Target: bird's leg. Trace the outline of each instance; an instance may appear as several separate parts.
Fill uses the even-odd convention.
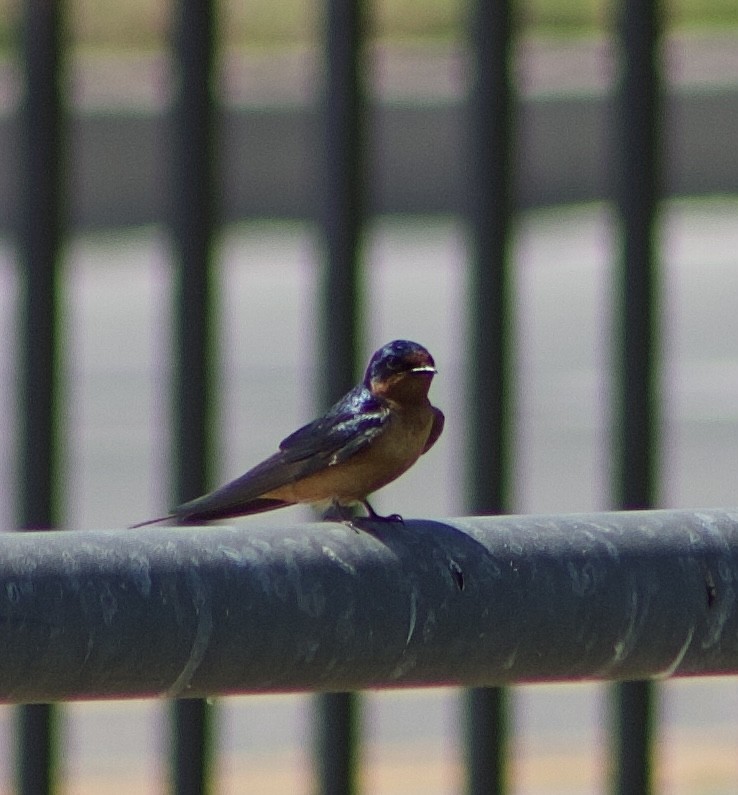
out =
[[[386,516],[382,516],[377,513],[366,499],[360,501],[369,514],[369,518],[375,521],[383,522],[404,523],[403,517],[397,513]]]
[[[351,506],[342,504],[336,500],[332,500],[330,505],[324,515],[324,519],[339,521],[359,533],[359,528],[355,522],[355,516]]]
[[[361,524],[367,520],[362,517],[356,517],[352,506],[343,504],[334,499],[324,514],[324,519],[328,520],[339,521],[357,532],[364,529]],[[387,516],[383,516],[377,513],[366,499],[360,500],[368,514],[367,519],[376,522],[399,523],[404,523],[402,516],[398,514],[392,514]]]

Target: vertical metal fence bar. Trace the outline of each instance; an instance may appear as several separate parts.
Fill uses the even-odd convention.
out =
[[[616,107],[620,151],[617,157],[617,204],[622,227],[622,248],[619,275],[619,370],[615,473],[617,506],[627,509],[643,509],[654,506],[657,487],[658,403],[657,390],[657,353],[658,343],[656,223],[661,184],[661,122],[662,106],[659,56],[660,12],[657,1],[623,0],[620,5],[619,33],[622,51],[621,78]],[[615,687],[614,701],[613,751],[614,767],[613,791],[619,795],[645,795],[652,790],[653,732],[655,688],[650,682],[631,682]]]
[[[322,221],[326,247],[326,259],[321,292],[322,297],[320,354],[323,365],[323,377],[319,399],[323,406],[330,405],[352,385],[359,369],[359,288],[361,236],[366,208],[365,129],[365,96],[362,71],[362,46],[364,34],[364,10],[361,0],[328,0],[326,8],[325,50],[326,78],[324,111],[323,212]],[[351,693],[330,693],[315,698],[315,769],[318,793],[322,795],[350,795],[357,790],[357,755],[359,695]]]
[[[19,411],[18,526],[28,530],[47,529],[57,524],[60,512],[59,475],[60,446],[59,419],[59,274],[63,219],[64,112],[61,91],[62,64],[61,3],[51,0],[26,0],[24,7],[23,46],[24,94],[19,127],[21,153],[19,196],[20,208],[18,245],[22,284],[19,377]],[[16,792],[20,795],[41,795],[54,791],[56,783],[56,711],[51,705],[32,705],[19,708],[16,740]]]
[[[466,693],[467,705],[466,772],[467,779],[466,792],[470,795],[488,795],[492,793],[503,793],[507,791],[507,762],[506,755],[508,744],[508,691],[503,688],[475,688]]]
[[[173,422],[173,472],[176,503],[189,500],[205,492],[210,484],[211,440],[213,427],[213,362],[215,353],[213,291],[211,275],[212,242],[216,220],[215,155],[215,111],[212,87],[215,40],[214,4],[208,0],[180,0],[175,6],[174,55],[176,90],[173,125],[173,162],[172,221],[173,243],[176,253],[174,322],[175,374],[172,400]],[[210,790],[209,771],[211,755],[211,708],[202,700],[178,700],[172,705],[172,736],[171,789],[178,795],[198,795]]]
[[[510,503],[511,329],[509,254],[512,220],[514,104],[511,74],[512,30],[511,4],[506,0],[495,2],[478,0],[472,4],[469,28],[471,81],[470,90],[470,133],[467,176],[470,188],[469,216],[471,239],[469,359],[471,366],[469,418],[469,508],[475,514],[493,514],[505,511]],[[474,689],[467,693],[466,790],[470,795],[490,795],[506,791],[507,695],[503,689]]]
[[[328,0],[325,39],[326,79],[324,117],[323,225],[327,255],[322,286],[322,313],[321,356],[326,364],[323,392],[319,397],[324,405],[332,403],[351,386],[359,368],[358,354],[360,241],[366,208],[365,125],[365,95],[362,72],[362,45],[364,33],[364,16],[361,0]]]
[[[357,769],[359,696],[355,693],[326,693],[316,697],[316,711],[315,766],[317,785],[317,792],[321,795],[350,795],[357,791]]]
[[[21,203],[19,249],[22,278],[22,355],[20,371],[20,393],[21,409],[19,522],[26,529],[48,528],[58,522],[58,473],[59,453],[57,420],[58,412],[58,300],[59,260],[62,230],[62,161],[63,115],[61,95],[61,9],[59,3],[48,0],[27,0],[25,7],[24,52],[25,85],[20,128],[22,159],[20,174],[20,196]]]
[[[616,474],[617,499],[620,507],[627,509],[644,509],[652,506],[655,500],[657,479],[658,408],[657,403],[657,308],[655,298],[657,291],[656,221],[661,184],[660,129],[662,109],[659,68],[659,22],[656,4],[653,0],[623,0],[621,23],[622,60],[620,89],[616,107],[620,145],[617,202],[623,232],[620,271],[621,328],[620,333],[620,410],[617,419],[621,437]]]

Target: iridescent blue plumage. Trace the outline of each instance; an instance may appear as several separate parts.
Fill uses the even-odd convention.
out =
[[[364,504],[373,518],[378,518],[366,500],[368,494],[397,477],[434,444],[443,429],[443,414],[428,401],[427,392],[436,369],[433,359],[424,347],[410,341],[398,340],[386,345],[374,354],[367,368],[363,382],[352,389],[321,417],[297,430],[282,441],[277,452],[235,480],[209,494],[179,506],[169,518],[181,524],[189,524],[260,512],[299,502],[331,501],[336,507],[357,502]]]

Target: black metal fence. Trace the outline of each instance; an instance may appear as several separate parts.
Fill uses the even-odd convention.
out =
[[[518,176],[519,102],[511,76],[512,4],[473,2],[468,23],[470,86],[465,123],[467,138],[461,155],[468,190],[462,203],[471,233],[469,312],[467,356],[473,362],[469,409],[468,510],[477,514],[502,514],[511,504],[511,426],[515,340],[509,250]],[[613,505],[629,509],[653,507],[658,495],[657,427],[659,416],[657,373],[659,270],[654,248],[656,214],[663,181],[663,105],[659,56],[660,16],[657,3],[623,0],[618,10],[619,76],[611,121],[618,147],[607,153],[622,231],[622,247],[613,312],[617,321],[618,368],[613,384],[618,410],[612,426],[616,452]],[[51,529],[59,523],[60,466],[59,420],[63,403],[58,386],[60,248],[63,242],[68,202],[65,155],[69,140],[60,80],[63,16],[60,2],[25,0],[23,48],[24,97],[19,129],[21,146],[18,245],[22,283],[18,525],[27,530]],[[175,40],[172,53],[177,89],[171,120],[171,229],[177,252],[175,319],[176,378],[172,385],[174,502],[202,493],[211,482],[208,468],[213,410],[214,302],[210,269],[213,235],[219,224],[220,166],[216,144],[218,111],[213,98],[214,4],[199,0],[176,2]],[[320,350],[325,371],[323,404],[340,394],[357,374],[360,336],[360,240],[368,215],[367,180],[368,114],[363,64],[367,9],[352,0],[328,0],[325,13],[326,82],[322,114],[323,148],[317,151],[320,217],[326,244]],[[509,792],[507,694],[501,689],[475,689],[468,693],[467,792],[476,794]],[[653,695],[651,684],[629,682],[616,688],[617,718],[610,733],[617,774],[613,791],[626,795],[652,791]],[[355,693],[320,696],[315,748],[320,793],[356,792],[357,721]],[[212,745],[209,708],[203,701],[175,701],[172,713],[171,789],[178,793],[206,792]],[[58,745],[55,708],[35,705],[18,710],[17,792],[29,795],[52,792]]]

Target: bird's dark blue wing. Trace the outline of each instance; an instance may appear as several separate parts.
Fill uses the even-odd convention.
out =
[[[329,410],[326,415],[302,427],[286,438],[280,444],[280,452],[286,461],[296,461],[315,456],[321,459],[324,455],[328,466],[347,459],[368,444],[379,433],[389,417],[389,410],[387,406],[376,399],[365,388],[355,388]]]
[[[369,444],[380,434],[389,417],[389,409],[370,395],[368,390],[357,388],[349,393],[322,417],[300,428],[281,442],[279,451],[238,478],[213,492],[181,506],[175,512],[180,519],[216,514],[220,516],[234,515],[255,501],[268,492],[311,475],[321,470],[347,460]],[[269,509],[262,506],[259,510]]]

